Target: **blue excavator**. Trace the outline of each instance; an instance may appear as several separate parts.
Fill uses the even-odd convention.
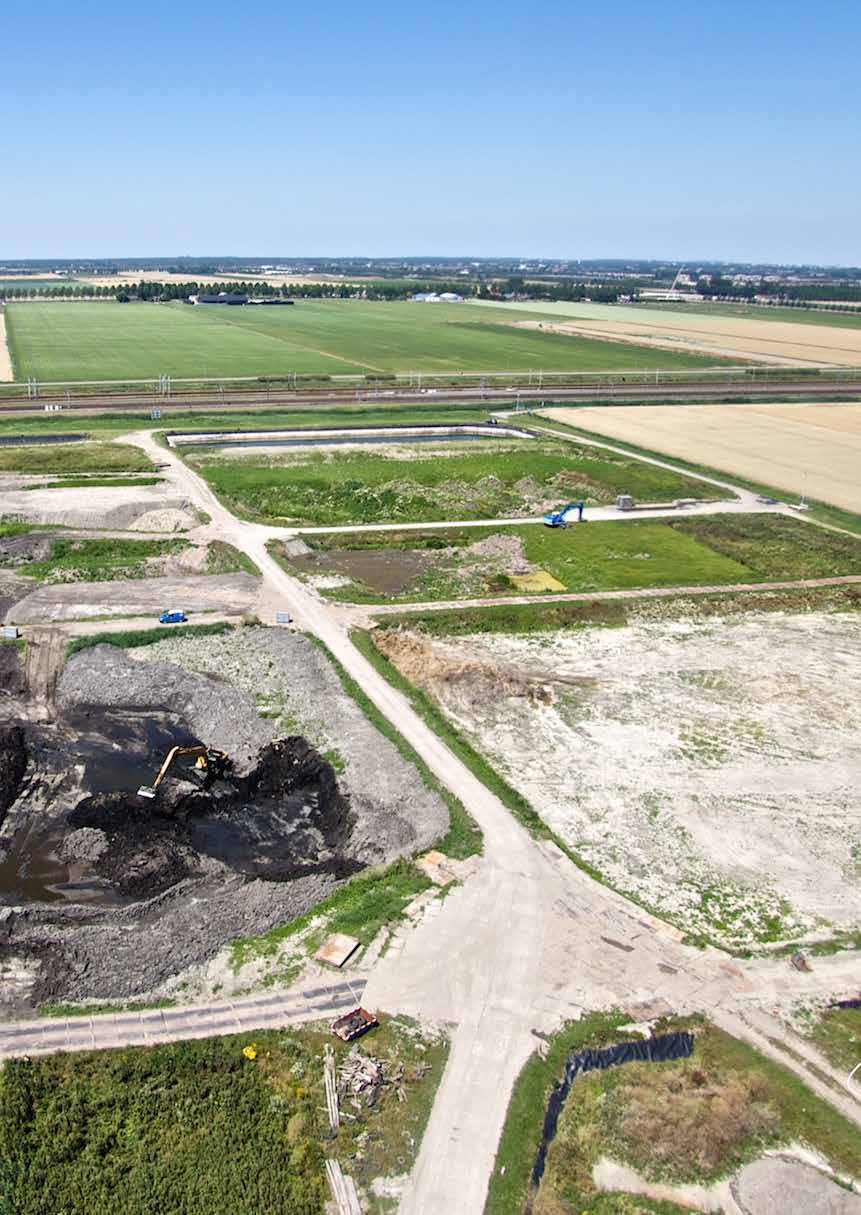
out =
[[[568,503],[557,511],[546,513],[543,520],[545,525],[553,528],[566,527],[571,520],[568,518],[569,512],[578,511],[577,522],[584,522],[583,515],[585,504],[582,500]]]

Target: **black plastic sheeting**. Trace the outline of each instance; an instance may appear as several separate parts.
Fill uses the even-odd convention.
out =
[[[556,1085],[549,1099],[543,1126],[542,1138],[532,1171],[531,1180],[535,1188],[540,1183],[545,1167],[547,1150],[556,1134],[559,1117],[577,1074],[637,1061],[660,1062],[689,1057],[693,1053],[694,1037],[691,1032],[681,1031],[647,1039],[617,1044],[603,1049],[587,1050],[568,1057],[562,1081]]]
[[[846,1009],[856,1009],[861,1008],[861,998],[854,998],[835,1002],[832,1002],[828,1007]]]

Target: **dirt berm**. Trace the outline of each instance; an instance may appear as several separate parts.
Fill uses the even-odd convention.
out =
[[[303,913],[359,869],[427,846],[448,827],[446,807],[343,692],[327,661],[305,638],[248,628],[225,638],[194,638],[220,672],[219,680],[136,652],[100,645],[74,656],[58,682],[56,724],[8,729],[0,738],[0,800],[11,797],[0,837],[0,1016],[51,1000],[117,1000],[148,993],[209,958],[235,936],[255,935]],[[194,785],[188,768],[174,767],[153,801],[137,796],[138,785],[151,782],[170,744],[200,740],[230,754],[235,772],[205,791]],[[234,663],[258,691],[278,686],[291,710],[280,723],[260,715],[253,696],[231,684]],[[323,756],[319,737],[307,740],[302,704],[309,710],[311,733],[320,717],[337,748]],[[296,689],[312,695],[314,713]],[[21,746],[28,751],[26,771],[21,770]]]

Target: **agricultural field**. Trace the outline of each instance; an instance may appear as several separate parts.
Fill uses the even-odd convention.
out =
[[[504,308],[508,316],[520,315],[520,326],[530,330],[636,344],[666,351],[685,351],[718,358],[790,367],[854,367],[861,364],[861,328],[851,323],[844,328],[837,324],[827,326],[791,321],[692,313],[687,310],[669,311],[632,306],[567,303],[528,303],[499,305],[482,301],[469,306],[486,311],[498,307]]]
[[[722,609],[722,600],[696,605],[632,601],[604,621],[617,627],[591,627],[584,611],[576,628],[547,631],[494,631],[492,618],[480,632],[451,635],[410,631],[410,621],[372,632],[377,648],[404,677],[413,680],[507,784],[588,870],[692,936],[742,950],[815,932],[840,934],[858,929],[854,773],[861,758],[858,744],[861,698],[861,617],[848,596],[842,610],[770,611]]]
[[[36,378],[42,381],[153,379],[161,375],[215,379],[234,376],[337,375],[389,374],[396,372],[526,371],[533,369],[568,371],[709,367],[716,361],[683,351],[674,354],[650,348],[514,327],[519,314],[486,314],[462,305],[425,305],[402,301],[388,303],[329,300],[300,302],[289,308],[205,308],[180,304],[60,303],[12,303],[5,310],[7,337],[17,379]]]
[[[861,510],[861,404],[768,403],[759,404],[562,408],[545,410],[545,416],[573,427],[703,465],[762,484],[779,487],[783,492],[806,496],[858,514]]]
[[[112,1215],[119,1210],[149,1215],[180,1211],[193,1215],[225,1210],[234,1215],[320,1215],[328,1198],[323,1158],[340,1157],[357,1183],[369,1215],[384,1215],[392,1206],[380,1194],[387,1180],[410,1170],[448,1053],[445,1039],[421,1034],[411,1023],[391,1020],[351,1050],[381,1068],[382,1083],[370,1097],[354,1102],[341,1079],[344,1116],[338,1133],[331,1135],[326,1118],[323,1076],[323,1046],[333,1044],[339,1076],[351,1048],[319,1029],[309,1028],[156,1046],[8,1061],[0,1078],[0,1160],[5,1209],[24,1215],[86,1210],[87,1215]]]
[[[199,449],[188,457],[232,510],[255,520],[327,525],[384,522],[423,522],[535,515],[576,497],[591,503],[611,503],[619,492],[633,493],[639,501],[663,501],[678,497],[709,498],[732,495],[704,483],[611,452],[603,453],[565,441],[536,439],[424,444],[420,453],[415,446],[392,445],[384,456],[356,450],[323,453],[318,449],[283,449],[276,455],[221,456],[213,449]]]
[[[486,1205],[486,1215],[521,1215],[529,1194],[530,1208],[536,1215],[677,1215],[689,1210],[726,1210],[729,1190],[748,1212],[782,1211],[788,1191],[807,1200],[806,1211],[841,1211],[846,1194],[825,1172],[810,1167],[796,1147],[800,1142],[813,1149],[824,1163],[842,1177],[860,1175],[861,1160],[856,1129],[791,1074],[710,1023],[698,1018],[667,1018],[654,1025],[653,1035],[687,1031],[695,1035],[690,1057],[660,1062],[630,1062],[577,1075],[564,1103],[539,1186],[530,1188],[529,1177],[541,1139],[543,1118],[551,1088],[561,1079],[568,1057],[637,1039],[620,1014],[591,1014],[559,1031],[549,1042],[544,1056],[535,1055],[525,1066],[514,1088]]]
[[[861,308],[836,312],[825,309],[793,307],[774,305],[761,306],[757,305],[715,301],[685,304],[681,310],[683,315],[712,316],[771,321],[798,324],[824,325],[841,328],[861,328]],[[671,312],[679,316],[680,308],[672,303],[650,302],[638,304],[637,310],[647,314],[651,312]]]
[[[861,545],[853,538],[815,529],[782,515],[717,515],[674,520],[601,521],[560,530],[521,524],[501,531],[462,529],[427,532],[378,532],[306,536],[302,541],[274,542],[273,550],[288,570],[302,578],[328,598],[350,602],[375,603],[419,602],[553,591],[597,591],[651,587],[709,585],[818,578],[861,573]]]

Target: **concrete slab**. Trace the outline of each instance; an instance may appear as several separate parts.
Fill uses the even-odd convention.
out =
[[[360,944],[359,940],[346,934],[336,933],[329,936],[317,952],[313,955],[315,960],[340,968],[344,966],[349,959],[358,949]]]

